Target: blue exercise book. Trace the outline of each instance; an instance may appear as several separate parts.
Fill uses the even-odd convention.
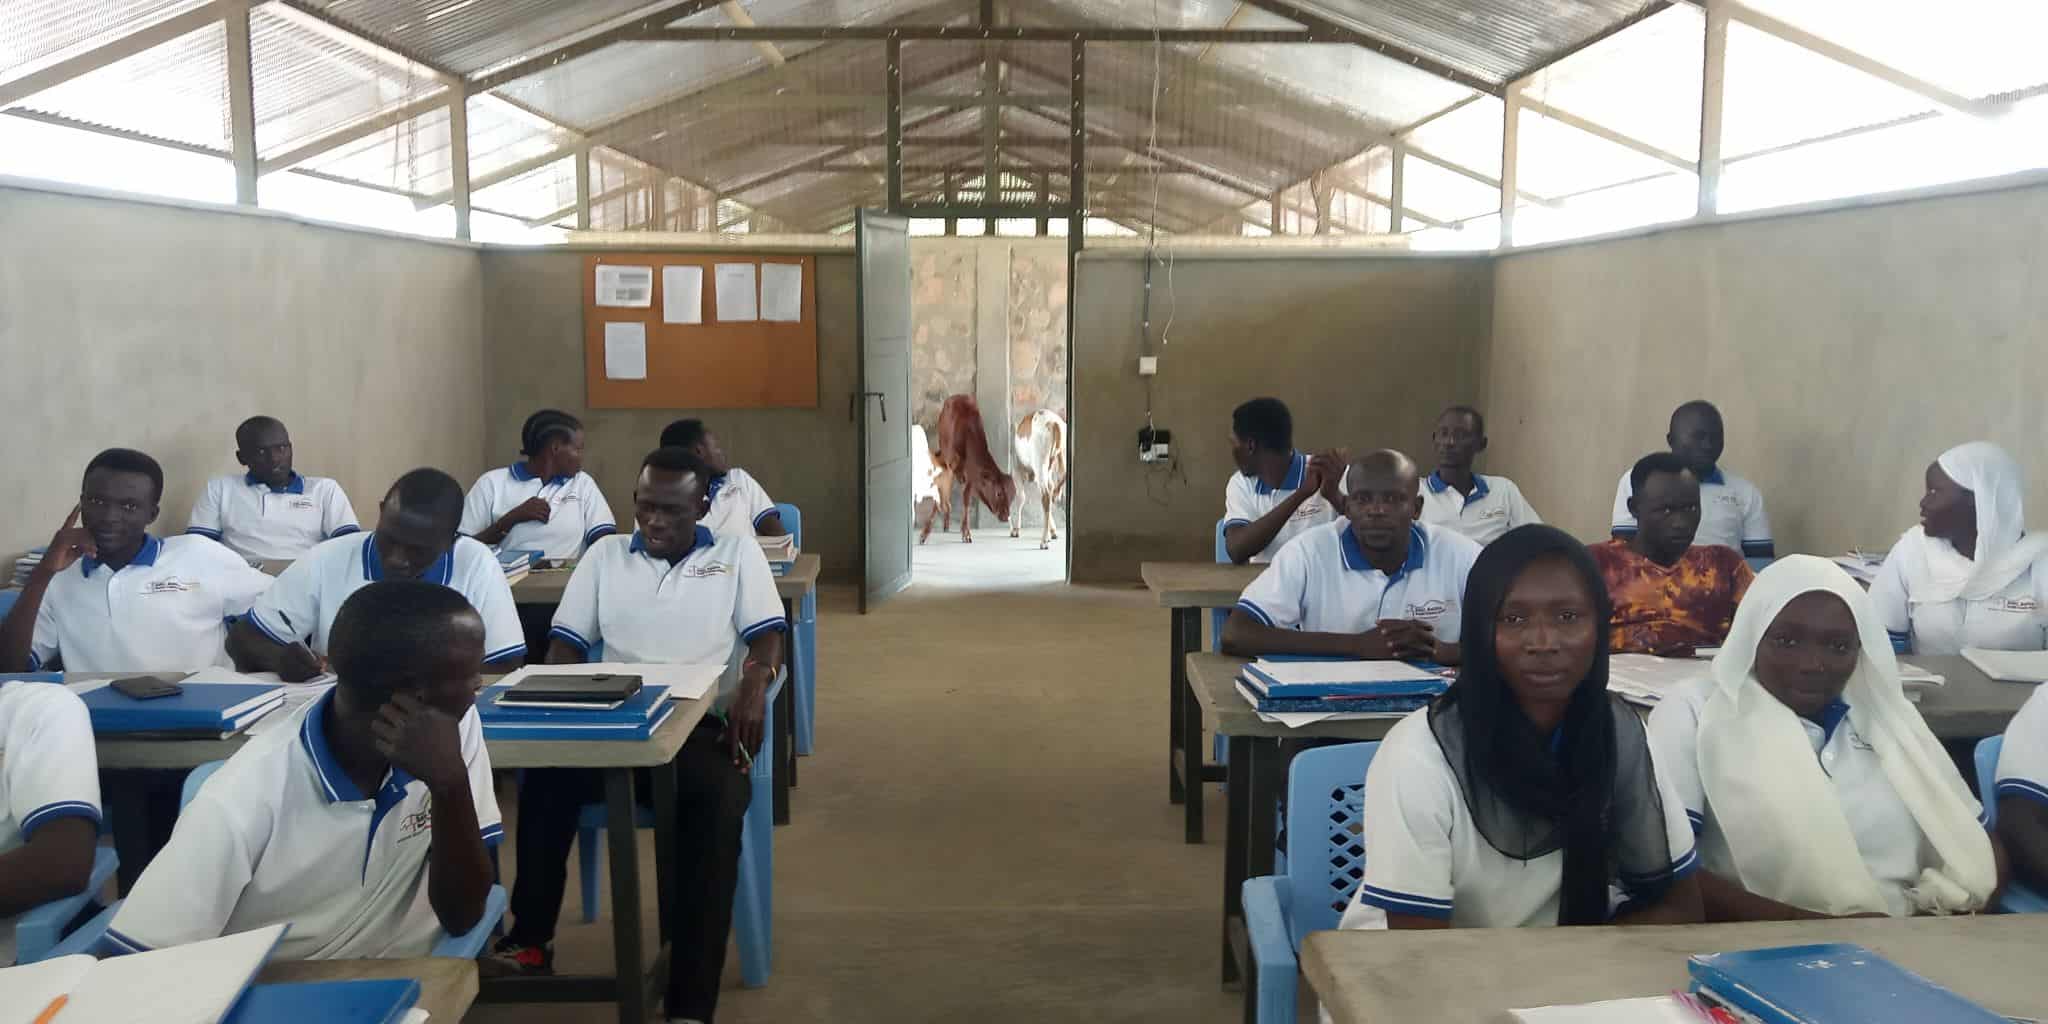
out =
[[[2005,1019],[1859,945],[1831,943],[1690,956],[1687,966],[1695,988],[1753,1016],[1764,1024],[2005,1024]]]
[[[1271,659],[1262,659],[1271,669],[1262,668],[1259,662],[1246,665],[1242,671],[1245,682],[1262,697],[1275,700],[1288,699],[1404,697],[1434,697],[1448,689],[1449,682],[1435,671],[1406,663],[1374,662],[1358,663],[1357,669],[1372,669],[1372,677],[1347,678],[1341,670],[1334,674],[1309,671],[1291,679],[1287,672],[1290,663],[1276,663]]]
[[[223,1024],[396,1024],[417,1002],[422,988],[417,980],[403,978],[252,985],[223,1019]]]
[[[233,732],[253,722],[256,717],[282,703],[285,690],[279,685],[263,683],[181,683],[183,693],[141,701],[124,695],[110,685],[82,694],[95,733],[172,732],[212,731]]]
[[[486,738],[500,740],[583,740],[628,741],[646,739],[673,712],[674,702],[667,699],[667,686],[646,686],[617,708],[587,709],[525,705],[511,706],[498,703],[496,697],[510,687],[501,684],[487,688],[478,700],[478,713]]]
[[[1290,713],[1345,713],[1404,714],[1429,705],[1434,698],[1430,696],[1387,696],[1381,697],[1297,698],[1262,698],[1253,703],[1255,710],[1271,714]]]
[[[544,556],[544,551],[532,549],[507,549],[495,552],[502,568],[509,572],[518,567],[537,565]]]

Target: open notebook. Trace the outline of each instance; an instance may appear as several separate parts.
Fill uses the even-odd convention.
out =
[[[1962,653],[1966,660],[1992,679],[2005,682],[2030,683],[2048,682],[2048,651],[2013,651],[1965,648]]]
[[[62,1024],[218,1024],[240,997],[289,927],[277,925],[263,929],[101,961],[85,955],[68,956],[0,970],[0,1024],[34,1024],[58,998],[67,1000],[53,1019]]]

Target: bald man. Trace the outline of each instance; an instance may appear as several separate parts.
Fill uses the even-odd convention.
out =
[[[1347,519],[1305,531],[1276,555],[1269,568],[1247,587],[1227,622],[1223,640],[1225,653],[1248,657],[1272,654],[1318,655],[1367,659],[1429,660],[1457,664],[1461,607],[1467,576],[1482,546],[1458,533],[1421,522],[1420,472],[1413,459],[1395,450],[1379,450],[1359,456],[1349,463],[1342,510]]]

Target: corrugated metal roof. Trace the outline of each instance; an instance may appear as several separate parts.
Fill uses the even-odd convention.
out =
[[[0,70],[9,76],[34,70],[88,49],[118,35],[136,31],[202,5],[211,0],[63,0],[0,0]]]
[[[648,0],[290,0],[294,6],[326,16],[375,40],[433,64],[466,74],[549,47],[552,43],[651,6]]]
[[[258,153],[267,157],[331,131],[384,113],[416,100],[445,92],[445,86],[426,68],[409,62],[393,63],[326,33],[315,32],[262,6],[250,11],[251,53]]]
[[[229,148],[225,68],[225,30],[218,21],[34,95],[23,106],[75,120],[224,152]]]
[[[1340,24],[1367,32],[1490,82],[1502,83],[1534,69],[1558,54],[1641,12],[1657,0],[1299,0],[1300,6]]]

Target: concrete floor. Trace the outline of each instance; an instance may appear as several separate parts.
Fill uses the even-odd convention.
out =
[[[1040,549],[1038,527],[1027,528],[1019,538],[1010,538],[1006,525],[996,524],[994,529],[976,529],[972,544],[962,542],[957,532],[941,535],[936,529],[926,542],[913,548],[913,582],[936,589],[995,591],[1065,583],[1067,562],[1065,534],[1050,543],[1049,549]]]
[[[1218,987],[1220,829],[1202,847],[1184,845],[1179,809],[1166,801],[1162,767],[1166,617],[1141,589],[1084,588],[1051,583],[966,591],[927,580],[865,617],[855,615],[851,590],[827,588],[821,613],[817,753],[803,762],[790,825],[776,830],[775,974],[766,989],[741,990],[732,957],[720,1022],[1042,1022],[1046,1020],[1224,1022],[1239,1019],[1239,999]],[[573,884],[557,955],[563,969],[594,970],[610,963],[609,914],[593,925],[576,924]],[[481,1024],[608,1021],[615,1011],[609,1006],[477,1007],[468,1018]],[[1209,821],[1222,822],[1222,796],[1210,787]],[[1054,558],[1026,537],[1030,558]],[[651,839],[642,832],[643,862],[651,868]]]

